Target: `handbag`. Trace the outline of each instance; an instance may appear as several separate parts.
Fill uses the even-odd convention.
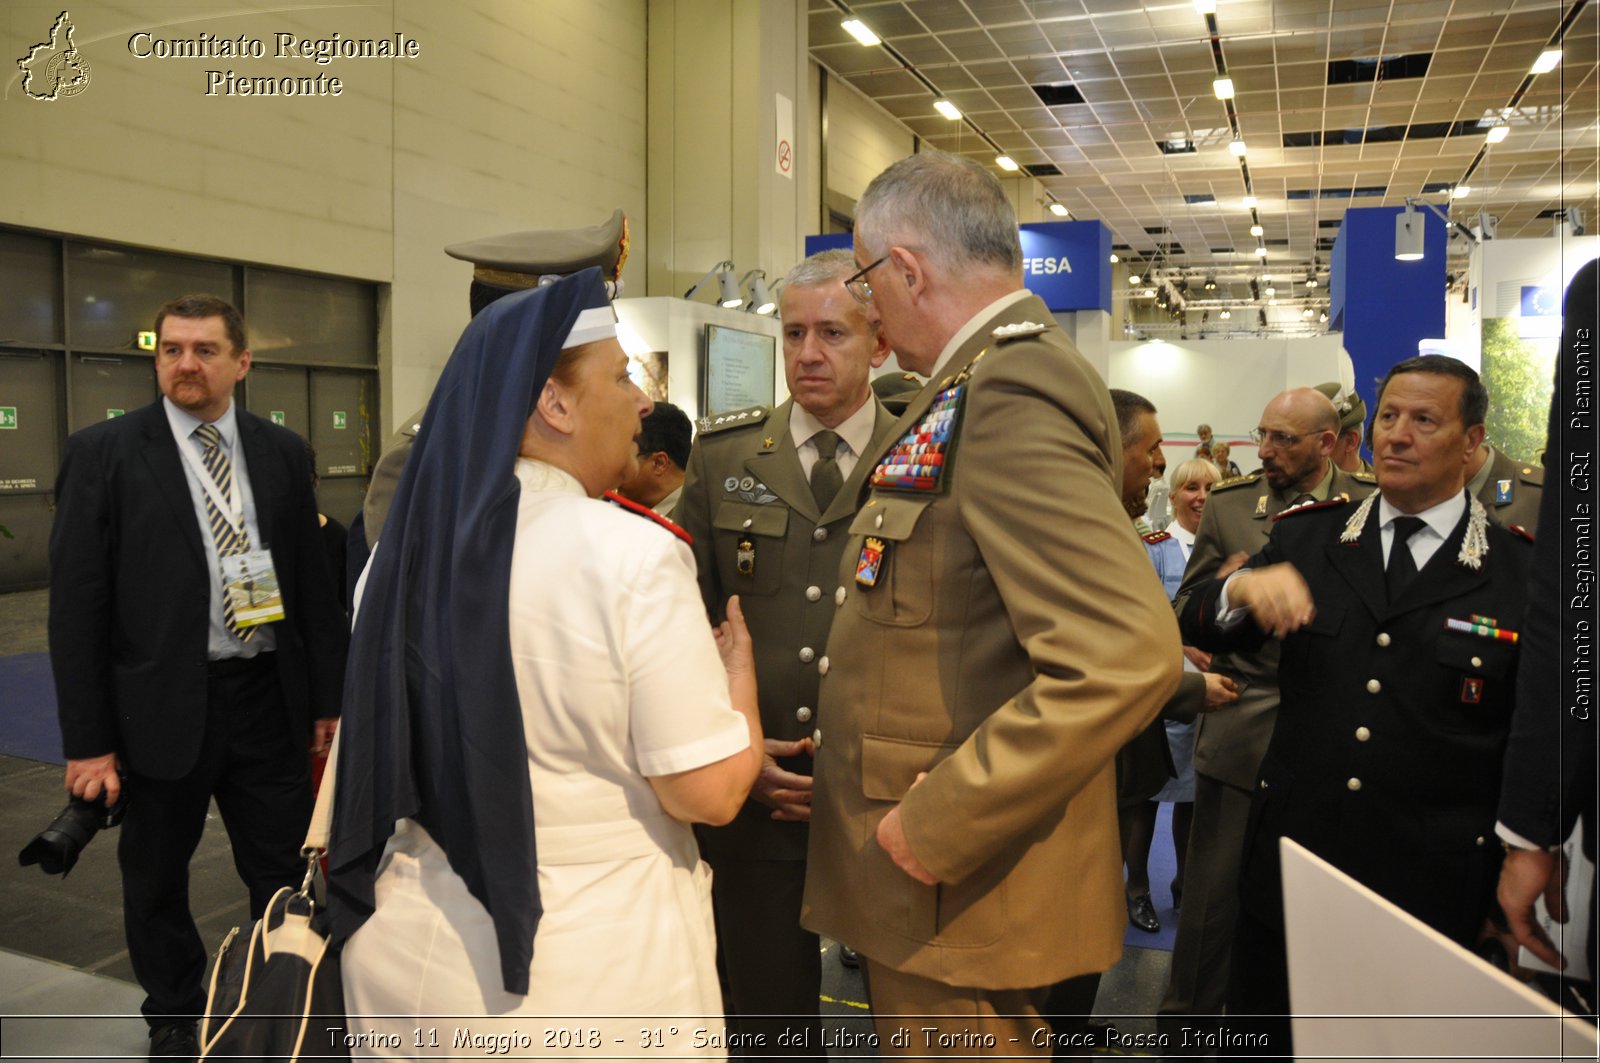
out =
[[[303,847],[308,869],[299,890],[282,887],[246,936],[238,926],[232,929],[216,952],[206,1006],[199,1033],[200,1059],[264,1060],[349,1059],[347,1024],[338,951],[329,942],[329,913],[313,897],[312,884],[317,864],[327,845],[339,739],[336,732]]]

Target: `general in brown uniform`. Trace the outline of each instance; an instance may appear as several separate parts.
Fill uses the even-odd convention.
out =
[[[936,151],[904,158],[874,179],[857,206],[854,289],[872,300],[902,367],[930,377],[897,424],[897,442],[874,465],[870,497],[855,520],[831,600],[837,603],[816,738],[816,779],[804,924],[858,949],[866,960],[882,1054],[929,1056],[997,1050],[1047,1055],[1053,984],[1103,971],[1118,961],[1125,918],[1117,837],[1113,759],[1118,749],[1145,727],[1176,688],[1182,665],[1172,611],[1119,501],[1120,442],[1108,390],[1037,299],[1023,289],[1015,216],[999,183],[974,162]]]

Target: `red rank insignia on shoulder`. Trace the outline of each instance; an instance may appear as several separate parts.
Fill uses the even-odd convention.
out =
[[[684,528],[665,516],[649,508],[622,496],[613,491],[606,491],[602,497],[606,501],[616,505],[629,512],[649,520],[678,537],[691,547],[694,542],[693,536]]]

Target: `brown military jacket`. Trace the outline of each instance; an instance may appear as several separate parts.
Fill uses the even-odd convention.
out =
[[[896,969],[956,986],[1031,988],[1110,967],[1119,958],[1125,920],[1115,805],[1114,756],[1156,716],[1179,682],[1181,659],[1174,617],[1150,562],[1119,501],[1121,454],[1116,422],[1106,387],[1034,296],[995,313],[912,401],[897,425],[897,439],[929,418],[959,382],[939,485],[929,490],[871,489],[845,548],[821,700],[812,827],[802,923]],[[896,867],[874,839],[878,822],[898,803],[911,849],[941,884],[924,886]]]
[[[1493,447],[1492,457],[1468,485],[1469,490],[1484,506],[1490,519],[1504,527],[1519,526],[1531,533],[1537,533],[1538,516],[1542,494],[1543,468],[1540,464],[1519,462]]]
[[[1243,688],[1237,703],[1200,716],[1193,763],[1197,772],[1242,789],[1252,789],[1271,735],[1278,702],[1278,641],[1270,640],[1254,653],[1221,654],[1214,658],[1213,670],[1233,677]],[[1240,550],[1252,556],[1265,546],[1273,524],[1272,517],[1286,508],[1300,492],[1292,489],[1281,493],[1272,490],[1260,470],[1244,476],[1218,482],[1207,502],[1180,590],[1172,605],[1179,614],[1193,589],[1211,579],[1227,558]],[[1366,474],[1345,472],[1329,463],[1333,475],[1324,492],[1314,492],[1320,502],[1344,493],[1357,502],[1375,490],[1375,480]]]
[[[873,457],[888,444],[894,419],[874,397],[870,399],[876,411],[872,440],[825,513],[819,513],[790,432],[791,400],[768,412],[759,408],[702,420],[673,518],[693,535],[700,587],[709,615],[721,622],[729,595],[739,594],[752,635],[764,736],[789,741],[812,735],[821,675],[830,666],[825,651],[829,628],[838,610],[833,600],[839,562]],[[729,826],[696,830],[707,854],[726,859],[806,859],[807,824],[772,820],[770,808],[750,800]],[[785,769],[810,775],[811,757],[785,759]]]

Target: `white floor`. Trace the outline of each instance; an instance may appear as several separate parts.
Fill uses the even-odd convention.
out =
[[[147,1027],[138,1010],[144,994],[137,985],[0,949],[0,1058],[7,1060],[74,1060],[145,1059],[149,1044]]]

